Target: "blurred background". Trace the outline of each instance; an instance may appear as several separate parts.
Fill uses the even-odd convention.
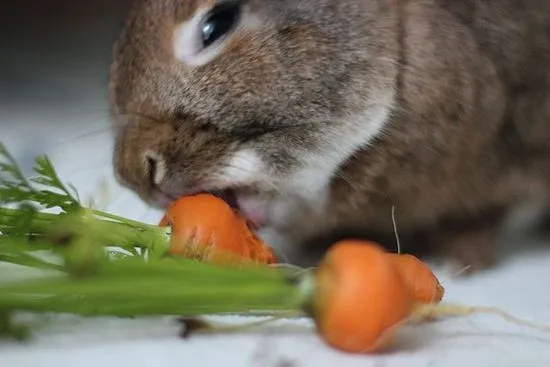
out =
[[[113,182],[111,168],[111,151],[112,147],[107,100],[107,83],[113,48],[132,0],[105,0],[83,1],[59,0],[21,0],[4,2],[0,15],[0,139],[15,156],[27,173],[31,171],[35,155],[48,154],[58,169],[63,179],[74,183],[83,196],[95,195],[104,177],[111,187],[109,210],[144,219],[148,214],[148,208],[136,208],[142,205],[132,194],[120,188]]]

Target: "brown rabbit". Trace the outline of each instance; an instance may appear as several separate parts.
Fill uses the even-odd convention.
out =
[[[147,201],[161,207],[180,195],[214,190],[254,222],[265,239],[297,263],[311,242],[318,247],[323,241],[356,235],[375,240],[374,234],[393,234],[392,208],[403,236],[410,234],[412,252],[422,243],[478,270],[493,262],[492,244],[503,219],[519,204],[529,201],[545,202],[550,190],[550,0],[136,0],[116,48],[110,84],[116,133],[114,164],[118,180]]]

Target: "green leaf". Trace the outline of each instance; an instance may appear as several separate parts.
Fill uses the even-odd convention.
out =
[[[13,180],[20,183],[24,186],[30,186],[27,181],[24,175],[17,164],[15,158],[10,154],[5,146],[0,141],[0,159],[7,161],[3,163],[0,161],[0,172],[12,177],[12,181]]]
[[[0,230],[5,234],[17,234],[19,235],[32,233],[31,229],[33,220],[37,211],[37,210],[32,204],[24,203],[19,206],[18,216],[10,216],[4,215],[0,220]]]
[[[0,173],[4,173],[0,178],[0,204],[31,202],[47,209],[55,208],[59,208],[66,212],[73,212],[81,208],[80,201],[74,187],[72,186],[68,187],[64,185],[47,156],[36,157],[34,169],[38,176],[27,179],[22,172],[14,158],[8,151],[3,144],[0,143]],[[32,184],[38,185],[43,187],[37,187]]]
[[[50,207],[58,206],[62,208],[66,211],[72,211],[81,207],[79,200],[76,198],[60,179],[51,162],[47,156],[43,156],[41,157],[37,157],[36,161],[35,170],[40,176],[31,179],[33,182],[52,188],[59,190],[63,194],[58,194],[49,190],[44,190],[40,191],[44,194],[44,199],[51,199],[49,203]]]
[[[75,186],[71,184],[67,184],[67,188],[68,187],[71,192],[72,190],[72,195],[76,200],[79,203],[81,203],[81,201],[80,197],[78,193],[78,191]]]

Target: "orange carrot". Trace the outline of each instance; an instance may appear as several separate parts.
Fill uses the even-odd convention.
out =
[[[258,263],[270,264],[276,261],[275,257],[271,249],[265,244],[250,230],[245,219],[237,213],[223,200],[213,195],[207,194],[198,194],[198,195],[182,197],[174,202],[160,221],[159,226],[172,226],[171,246],[167,252],[189,258],[196,258],[204,261],[216,263],[230,263],[236,261],[250,261]]]
[[[347,240],[336,243],[329,250],[317,270],[311,312],[319,333],[329,345],[348,352],[370,352],[384,347],[391,341],[396,326],[410,315],[414,304],[412,295],[390,256],[378,246],[360,241]]]
[[[436,305],[441,301],[444,291],[437,279],[426,264],[411,255],[401,255],[388,253],[376,243],[358,240],[343,240],[334,244],[326,254],[315,273],[315,279],[309,283],[313,293],[308,296],[310,300],[306,309],[314,321],[320,335],[329,345],[344,351],[358,353],[375,352],[389,345],[399,327],[416,319],[421,310],[427,310],[425,306]]]
[[[399,254],[389,253],[388,255],[392,260],[396,268],[400,273],[404,281],[412,292],[413,297],[416,302],[429,303],[441,301],[444,295],[445,290],[431,270],[426,264],[413,255],[407,254]]]

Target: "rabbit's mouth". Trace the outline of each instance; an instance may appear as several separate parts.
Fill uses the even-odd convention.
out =
[[[258,230],[264,227],[266,223],[266,214],[267,204],[261,199],[260,199],[258,194],[250,188],[246,187],[236,187],[234,188],[228,188],[220,190],[207,191],[210,193],[222,199],[230,206],[241,215],[245,216],[252,230]]]
[[[198,190],[177,195],[167,193],[157,188],[155,188],[151,194],[151,198],[156,206],[166,209],[173,202],[183,195],[194,195],[206,193],[216,196],[224,201],[237,212],[245,217],[249,223],[252,230],[258,230],[264,227],[266,223],[267,202],[261,199],[259,194],[250,187],[240,187],[230,187],[222,189],[214,189],[210,190],[206,189]]]

